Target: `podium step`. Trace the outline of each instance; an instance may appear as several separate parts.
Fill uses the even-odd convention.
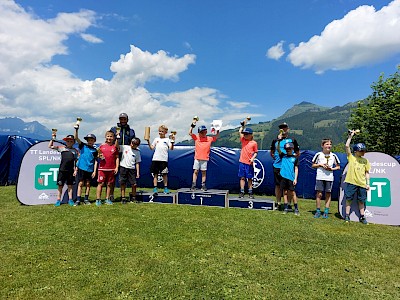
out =
[[[233,198],[229,198],[229,207],[238,208],[256,209],[269,210],[274,210],[275,202],[273,199],[257,197],[254,199],[245,198],[231,197]]]
[[[137,200],[146,203],[158,203],[171,204],[175,204],[176,202],[176,193],[165,194],[161,192],[155,194],[151,192],[148,192],[138,191],[136,196]]]
[[[228,207],[228,198],[229,190],[223,190],[211,189],[206,191],[196,190],[193,191],[189,188],[183,188],[178,190],[177,191],[177,204],[198,205],[205,206]]]

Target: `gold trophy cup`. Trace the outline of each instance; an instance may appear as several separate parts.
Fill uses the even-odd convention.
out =
[[[150,127],[145,127],[144,138],[144,140],[150,140]]]
[[[351,133],[353,130],[355,135],[356,133],[356,135],[360,133],[361,132],[360,129],[350,130],[349,128],[348,133],[348,134],[352,134]]]
[[[79,126],[81,121],[84,120],[80,117],[77,117],[76,125]]]
[[[198,116],[194,116],[193,119],[193,124],[197,124],[195,123],[199,121],[199,117]]]
[[[176,136],[177,132],[178,131],[171,131],[170,135],[169,136],[170,139],[172,139]]]
[[[120,139],[118,138],[120,138],[121,127],[116,127],[116,138]]]
[[[103,159],[104,159],[104,156],[100,148],[101,147],[97,148],[98,158]]]
[[[55,140],[56,138],[57,133],[57,129],[55,128],[51,129],[52,131],[52,139]]]

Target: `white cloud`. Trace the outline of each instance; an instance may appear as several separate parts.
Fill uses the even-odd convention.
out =
[[[266,56],[271,59],[278,60],[285,54],[285,51],[283,49],[283,45],[284,41],[281,41],[267,50]]]
[[[103,43],[103,41],[99,38],[91,34],[82,33],[81,35],[82,39],[83,39],[88,42],[91,43]]]
[[[186,139],[188,128],[194,115],[198,115],[201,119],[199,123],[209,125],[212,119],[219,119],[237,114],[238,106],[226,104],[226,97],[217,90],[205,87],[194,87],[185,91],[167,93],[153,93],[145,88],[146,82],[156,79],[170,80],[175,81],[179,79],[179,74],[187,70],[190,65],[195,63],[196,55],[188,54],[181,57],[173,56],[162,50],[152,54],[131,44],[129,52],[120,55],[119,59],[111,63],[110,70],[115,73],[110,80],[99,78],[92,80],[82,80],[63,67],[51,63],[55,55],[68,55],[68,49],[64,43],[72,35],[79,35],[85,40],[92,43],[101,42],[96,37],[86,33],[87,29],[96,25],[97,14],[92,11],[82,10],[76,13],[60,13],[54,19],[44,20],[28,12],[12,1],[0,1],[0,62],[0,117],[19,117],[27,121],[37,120],[49,128],[58,128],[60,136],[72,132],[76,117],[82,117],[81,134],[92,132],[102,137],[105,131],[116,123],[120,112],[126,112],[130,117],[130,123],[135,129],[139,137],[143,137],[143,128],[150,125],[154,131],[162,122],[178,132],[178,140]]]
[[[321,34],[312,37],[309,41],[300,43],[297,47],[293,48],[287,58],[294,66],[306,69],[313,69],[318,73],[322,73],[327,70],[344,70],[376,63],[382,61],[400,53],[400,0],[395,0],[377,12],[373,6],[361,6],[345,15],[342,19],[333,21],[327,25]]]

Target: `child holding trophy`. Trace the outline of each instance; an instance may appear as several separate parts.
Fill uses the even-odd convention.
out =
[[[350,216],[351,202],[356,194],[360,215],[359,221],[364,224],[368,224],[364,214],[365,212],[365,204],[367,197],[367,192],[370,188],[370,176],[369,172],[371,167],[369,160],[363,157],[366,152],[366,147],[364,143],[358,143],[353,146],[354,155],[352,155],[350,148],[350,144],[353,136],[360,131],[350,129],[348,138],[345,145],[348,162],[348,168],[345,180],[344,196],[346,201],[345,221],[350,222]]]
[[[114,185],[115,180],[115,176],[118,172],[119,162],[119,156],[118,145],[114,144],[115,134],[111,131],[107,131],[105,134],[105,142],[99,148],[99,156],[100,160],[98,170],[98,176],[97,180],[98,184],[96,194],[96,205],[99,206],[102,204],[101,200],[101,196],[103,185],[106,184],[106,198],[105,203],[108,205],[112,205],[113,203],[110,198],[111,190]]]
[[[72,196],[73,185],[75,184],[75,174],[76,176],[75,167],[78,155],[78,151],[73,147],[75,140],[73,135],[68,135],[62,139],[66,142],[66,145],[58,146],[54,146],[53,143],[56,138],[57,129],[52,129],[52,138],[49,143],[48,147],[56,150],[61,153],[61,160],[57,180],[58,189],[57,198],[55,205],[57,207],[61,205],[61,201],[62,191],[64,184],[67,184],[68,198],[69,199],[68,204],[71,206],[75,205]]]
[[[240,137],[240,141],[242,145],[239,162],[239,169],[238,176],[240,179],[240,189],[239,198],[244,198],[245,185],[247,179],[249,198],[254,199],[252,187],[252,179],[254,176],[254,169],[253,164],[258,152],[258,147],[257,142],[253,140],[253,130],[249,127],[245,127],[248,119],[249,121],[249,117],[242,122],[239,131]]]
[[[325,208],[322,217],[326,219],[328,217],[331,199],[331,193],[333,185],[334,178],[333,173],[334,170],[340,170],[340,161],[336,154],[331,152],[332,144],[332,139],[323,139],[321,143],[322,151],[315,154],[312,160],[312,168],[317,169],[316,176],[316,183],[315,187],[316,193],[316,212],[313,218],[319,218],[321,215],[321,199],[324,191],[325,193]]]
[[[86,190],[85,189],[84,203],[87,205],[91,205],[88,199],[91,185],[91,179],[96,177],[97,163],[97,159],[98,153],[94,145],[96,141],[96,136],[93,134],[88,134],[83,138],[88,142],[86,143],[82,142],[78,136],[78,132],[80,124],[81,119],[77,118],[79,119],[74,127],[75,131],[74,137],[77,142],[79,146],[80,153],[76,168],[77,170],[77,175],[79,183],[77,193],[77,200],[73,206],[76,206],[80,205],[83,187],[85,184]]]
[[[150,169],[153,176],[153,182],[154,186],[153,190],[154,194],[158,194],[158,176],[160,173],[163,178],[164,188],[164,194],[170,193],[168,186],[168,150],[173,150],[175,140],[175,136],[171,134],[170,138],[166,137],[168,129],[165,125],[159,126],[159,137],[155,138],[151,144],[149,135],[145,137],[151,150],[155,150],[153,155],[151,167]]]
[[[119,146],[119,151],[121,154],[120,169],[120,173],[119,177],[121,192],[122,204],[127,204],[126,193],[126,185],[127,183],[131,184],[132,190],[130,197],[130,202],[136,201],[136,194],[137,180],[140,176],[140,172],[141,154],[138,148],[141,142],[139,138],[133,138],[130,145],[123,145]]]
[[[202,125],[198,127],[198,135],[193,134],[193,130],[196,126],[196,122],[199,120],[197,116],[193,118],[193,121],[190,127],[189,134],[195,142],[195,154],[194,159],[193,170],[192,183],[191,190],[195,190],[199,170],[201,170],[202,177],[201,180],[201,190],[206,192],[206,176],[207,166],[209,159],[211,147],[211,144],[216,141],[219,135],[219,130],[216,131],[216,135],[211,137],[207,135],[207,130],[206,126]]]

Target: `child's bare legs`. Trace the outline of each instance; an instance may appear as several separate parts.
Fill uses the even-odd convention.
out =
[[[194,183],[195,186],[196,184],[199,170],[198,169],[194,169],[193,171],[192,182],[192,188]]]
[[[317,191],[316,194],[316,205],[317,211],[320,210],[321,205],[322,191]]]
[[[125,198],[126,186],[126,184],[122,184],[121,182],[120,186],[121,198]]]
[[[279,185],[275,185],[275,192],[276,200],[277,204],[280,204],[281,202],[282,194],[281,189]]]
[[[169,192],[168,187],[168,174],[162,174],[164,186],[164,193],[168,193]]]
[[[61,201],[62,192],[63,186],[58,185],[57,200],[60,200]],[[69,199],[71,199],[70,197]]]
[[[112,183],[107,183],[106,192],[106,199],[112,200],[110,198],[111,194],[112,196],[111,191],[115,190],[114,189],[114,184]]]
[[[137,184],[133,184],[132,187],[132,196],[135,197],[136,197]]]
[[[77,194],[78,197],[81,197],[82,193],[83,186],[84,184],[84,180],[80,180],[82,181],[79,181],[78,185]]]
[[[158,184],[158,174],[153,174],[153,184],[154,188],[157,188]]]
[[[102,191],[103,185],[105,183],[99,182],[97,186],[96,193],[96,199],[98,200],[102,199],[101,198]]]
[[[203,185],[206,181],[206,170],[203,170],[201,171],[202,175],[202,183]]]
[[[365,207],[364,202],[360,201],[358,201],[358,204],[361,217],[362,216],[364,216],[365,212]]]
[[[68,185],[67,188],[69,200],[72,200],[73,196],[73,187],[72,185]]]

